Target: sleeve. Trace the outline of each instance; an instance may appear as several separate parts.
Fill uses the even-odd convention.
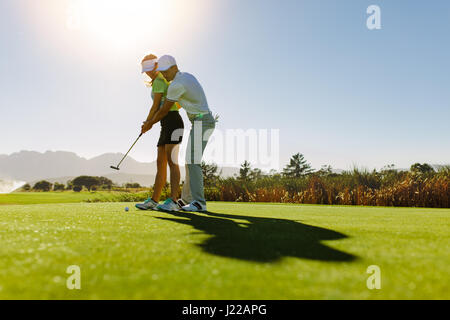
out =
[[[172,82],[169,86],[166,99],[175,102],[177,102],[180,98],[185,92],[186,91],[183,85],[180,83]]]
[[[167,85],[164,81],[164,80],[158,78],[153,82],[152,87],[152,92],[155,93],[163,93],[164,95]]]

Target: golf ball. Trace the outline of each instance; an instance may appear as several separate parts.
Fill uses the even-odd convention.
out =
[[[125,211],[128,212],[129,210],[129,208],[127,207],[125,207]]]

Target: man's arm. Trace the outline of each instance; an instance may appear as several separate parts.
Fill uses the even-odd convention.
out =
[[[166,99],[163,105],[154,115],[152,119],[144,123],[142,127],[142,133],[144,133],[151,129],[154,124],[158,122],[166,116],[175,102],[179,101],[180,97],[185,93],[185,87],[180,83],[173,82],[168,88]]]
[[[149,121],[152,126],[156,123],[158,122],[166,116],[174,104],[176,102],[165,99],[166,100],[161,108],[154,114],[152,119],[150,120]]]
[[[175,81],[170,84],[168,88],[165,102],[162,108],[156,113],[151,121],[150,121],[152,125],[157,122],[161,120],[169,111],[172,107],[181,97],[185,92],[185,89],[182,83],[180,83]]]
[[[142,133],[143,134],[150,130],[154,124],[158,122],[165,117],[175,102],[167,100],[166,100],[162,107],[153,115],[152,119],[146,121],[142,126],[141,134]]]

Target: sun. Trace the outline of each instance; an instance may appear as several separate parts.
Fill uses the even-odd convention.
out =
[[[160,37],[164,35],[164,30],[168,29],[170,25],[170,17],[174,16],[178,8],[174,7],[176,1],[164,0],[93,0],[73,0],[69,3],[68,10],[67,28],[74,30],[79,30],[89,36],[99,44],[118,47],[130,46],[137,42],[151,37],[153,41],[158,41]],[[176,19],[173,19],[173,23],[176,23]]]
[[[32,1],[20,5],[25,14],[24,21],[33,26],[33,31],[38,39],[45,36],[46,44],[65,54],[84,58],[88,61],[93,61],[94,56],[102,55],[113,60],[124,59],[136,59],[148,52],[160,53],[179,52],[186,48],[190,48],[200,34],[206,30],[213,19],[214,13],[218,12],[216,4],[209,0],[44,0],[40,1]]]

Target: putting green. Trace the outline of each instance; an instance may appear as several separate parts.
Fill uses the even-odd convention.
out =
[[[450,230],[450,209],[432,209],[229,203],[209,203],[210,214],[196,214],[184,213],[170,214],[152,211],[136,211],[131,203],[82,203],[15,205],[0,205],[0,299],[7,299],[450,299],[450,277],[447,269],[450,264],[449,246]],[[80,266],[81,290],[69,290],[66,286],[67,268],[72,265]],[[366,271],[370,265],[379,265],[381,272],[381,289],[368,290],[366,283],[369,275]],[[127,214],[124,210],[125,206],[131,207]]]

